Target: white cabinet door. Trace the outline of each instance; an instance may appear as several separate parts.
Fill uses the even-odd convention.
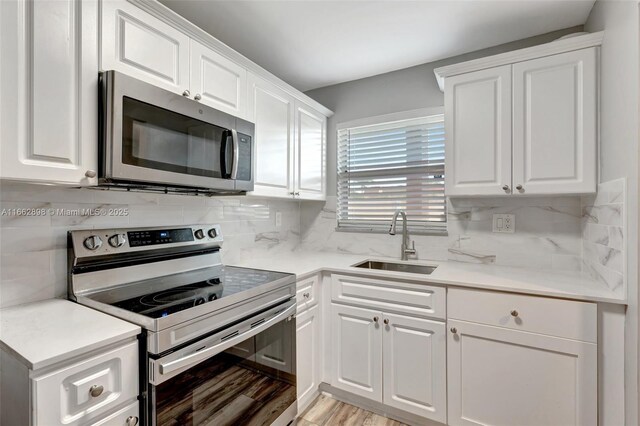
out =
[[[303,103],[296,101],[296,109],[295,126],[296,130],[295,159],[295,195],[301,199],[324,200],[326,197],[326,117]]]
[[[513,64],[514,109],[513,126],[513,176],[514,194],[590,193],[596,191],[597,119],[596,95],[597,91],[596,72],[596,48],[589,48]]]
[[[521,426],[562,425],[588,426],[597,424],[597,344],[589,343],[449,319],[448,326],[451,330],[448,334],[448,421],[450,425],[517,425]]]
[[[445,190],[448,196],[476,195],[510,195],[511,180],[511,64],[500,67],[449,77],[445,81],[445,129],[446,133],[445,154]]]
[[[191,97],[214,108],[218,109],[242,118],[246,117],[247,77],[247,73],[245,69],[218,53],[191,39],[190,93]]]
[[[2,58],[2,72],[0,87],[0,102],[1,178],[80,185],[95,185],[97,166],[97,117],[98,91],[96,74],[98,63],[98,6],[96,1],[65,0],[57,1],[20,1],[0,1],[0,54]]]
[[[255,122],[255,139],[256,151],[254,195],[259,195],[291,198],[293,194],[293,171],[294,149],[293,145],[294,131],[294,99],[281,89],[261,78],[249,73],[248,120]]]
[[[378,402],[382,402],[382,335],[381,330],[382,316],[381,312],[377,311],[332,304],[332,350],[333,354],[332,365],[332,386]]]
[[[314,306],[297,315],[296,320],[296,328],[297,388],[298,410],[301,413],[315,397],[317,393],[320,379],[320,334],[319,305]]]
[[[116,70],[163,88],[181,94],[189,88],[189,37],[176,29],[147,13],[128,1],[122,0],[102,1],[101,70]]]
[[[384,313],[383,331],[383,360],[384,404],[393,407],[440,422],[446,423],[446,344],[445,323]]]

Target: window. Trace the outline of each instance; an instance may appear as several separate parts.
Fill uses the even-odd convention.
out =
[[[394,212],[400,209],[406,212],[410,231],[414,233],[433,234],[446,234],[446,201],[444,193],[444,117],[442,113],[433,115],[369,125],[338,128],[338,189],[337,212],[338,230],[353,231],[387,232]]]

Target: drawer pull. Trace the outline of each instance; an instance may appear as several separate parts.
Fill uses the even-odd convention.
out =
[[[451,333],[456,334],[457,332],[457,328],[453,327],[450,329]]]
[[[136,416],[129,416],[126,420],[125,424],[127,425],[125,426],[136,426],[138,423],[138,417]]]
[[[307,292],[303,294],[303,297],[308,299],[310,297],[310,293]]]
[[[388,319],[384,319],[383,321],[385,325],[388,325],[389,324],[389,320]]]
[[[104,389],[105,388],[101,385],[93,385],[89,390],[90,395],[93,397],[98,397],[103,393]]]
[[[511,316],[516,317],[518,317],[519,314],[517,310],[513,310],[510,312]]]
[[[378,323],[379,318],[376,316],[374,316],[373,319],[374,322],[377,323]]]

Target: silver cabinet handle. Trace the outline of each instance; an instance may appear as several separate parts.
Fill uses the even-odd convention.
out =
[[[453,327],[450,329],[451,333],[455,334],[457,333],[457,329],[454,327]]]
[[[307,292],[303,294],[303,297],[308,299],[310,297],[310,293]]]
[[[90,395],[93,397],[98,397],[103,393],[104,389],[105,388],[101,385],[93,385],[89,390]]]
[[[387,325],[389,324],[389,320],[388,319],[384,319],[383,322],[386,326]]]
[[[127,425],[125,426],[135,426],[137,425],[139,421],[137,416],[129,416],[126,420],[125,424]]]
[[[523,185],[520,184],[516,186],[516,189],[519,191],[523,191],[524,187],[523,189]]]
[[[509,185],[503,185],[502,188],[505,192],[508,192],[509,190]]]
[[[182,95],[185,97],[190,97],[190,92],[189,90],[185,90]]]
[[[510,312],[511,316],[516,317],[518,317],[519,314],[517,310],[513,310]]]
[[[375,323],[378,323],[379,319],[376,315],[375,317],[374,315],[373,320]]]
[[[200,94],[196,94],[194,97],[194,100],[199,101],[203,98],[201,96]]]
[[[88,178],[94,178],[98,175],[97,174],[95,170],[88,170],[85,172],[85,176]]]

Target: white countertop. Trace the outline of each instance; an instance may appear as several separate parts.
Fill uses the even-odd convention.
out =
[[[142,331],[138,326],[67,300],[51,299],[44,301],[20,305],[0,310],[0,347],[15,356],[30,369],[37,370],[138,334]]]
[[[248,256],[232,265],[295,273],[299,279],[322,271],[365,275],[382,278],[401,279],[407,281],[529,294],[588,301],[626,304],[626,300],[603,284],[580,272],[535,270],[531,269],[450,261],[435,261],[413,260],[401,262],[397,259],[372,257],[362,255],[322,252],[291,251],[277,255],[271,254],[267,256]],[[400,272],[356,268],[352,265],[368,259],[394,262],[438,265],[435,271],[428,275]]]

